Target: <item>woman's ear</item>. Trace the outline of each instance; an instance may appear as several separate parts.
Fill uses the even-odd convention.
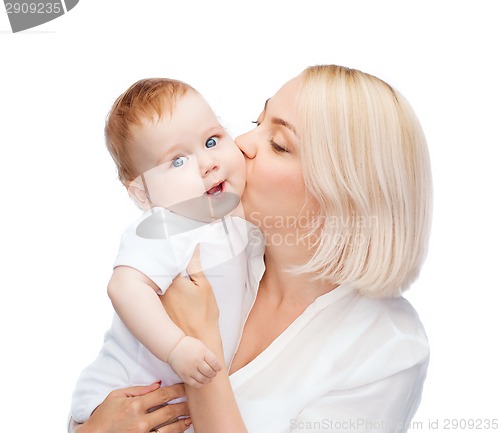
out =
[[[144,187],[141,182],[137,180],[134,180],[127,184],[127,191],[129,195],[137,206],[144,211],[151,209],[151,203],[148,197]]]

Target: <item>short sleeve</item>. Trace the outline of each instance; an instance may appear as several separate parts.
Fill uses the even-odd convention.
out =
[[[146,238],[138,235],[137,229],[148,215],[146,213],[145,216],[137,221],[129,225],[122,235],[119,250],[113,266],[114,268],[118,266],[129,266],[141,272],[153,281],[159,287],[158,294],[163,294],[173,280],[181,271],[181,267],[179,260],[172,247],[170,237],[166,236],[162,238]]]
[[[406,432],[419,405],[428,364],[428,358],[422,362],[390,376],[365,385],[345,390],[336,390],[328,393],[302,410],[295,419],[290,421],[290,432],[299,433],[319,433],[334,432],[339,433],[364,432],[397,433]]]

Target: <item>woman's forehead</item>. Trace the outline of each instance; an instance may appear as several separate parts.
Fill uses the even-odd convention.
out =
[[[264,113],[275,118],[279,119],[279,123],[294,131],[297,124],[297,103],[301,82],[301,76],[294,78],[283,85],[277,92],[277,93],[267,100],[264,107]]]

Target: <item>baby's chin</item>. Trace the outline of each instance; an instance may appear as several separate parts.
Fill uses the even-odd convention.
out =
[[[245,182],[239,182],[235,184],[230,181],[231,180],[226,180],[224,183],[224,191],[230,192],[234,194],[235,194],[241,198],[243,196],[245,187]]]

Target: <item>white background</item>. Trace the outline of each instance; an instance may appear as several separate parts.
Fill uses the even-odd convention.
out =
[[[103,121],[114,99],[139,77],[166,76],[185,80],[201,90],[234,135],[251,127],[264,103],[284,82],[311,64],[335,63],[361,69],[388,81],[409,98],[426,132],[432,160],[435,189],[434,222],[429,256],[419,280],[406,295],[421,314],[433,350],[422,403],[410,431],[429,431],[429,419],[443,431],[445,419],[500,418],[499,384],[499,240],[498,220],[500,95],[498,57],[500,34],[496,1],[259,1],[166,1],[83,0],[67,15],[27,32],[11,34],[6,13],[0,13],[0,168],[1,182],[0,245],[0,311],[1,353],[0,384],[2,392],[1,431],[64,432],[70,397],[78,372],[96,356],[112,312],[105,290],[122,229],[138,212],[116,179],[115,168],[103,144]]]

